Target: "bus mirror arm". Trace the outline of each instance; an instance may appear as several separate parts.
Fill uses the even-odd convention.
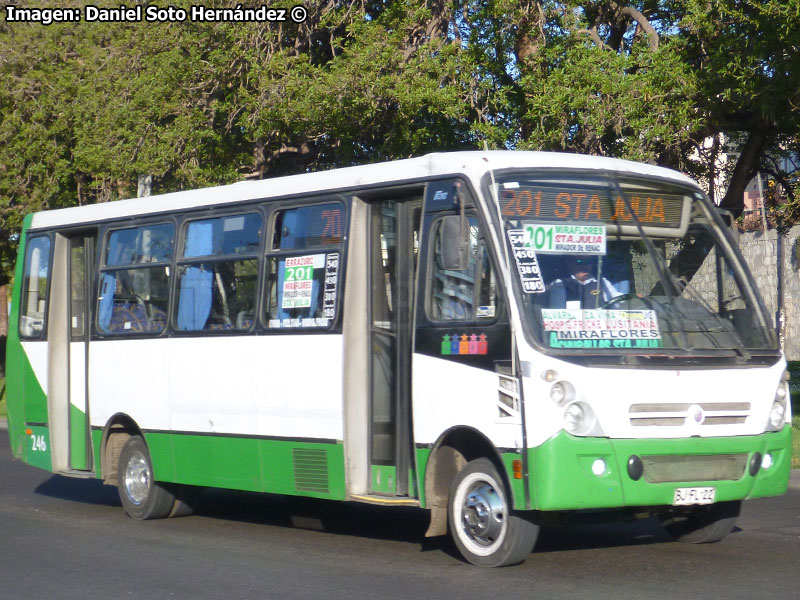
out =
[[[465,201],[458,188],[455,195],[459,206],[459,215],[444,216],[441,227],[441,250],[442,266],[444,270],[463,271],[467,269],[468,264],[469,237],[465,209]]]

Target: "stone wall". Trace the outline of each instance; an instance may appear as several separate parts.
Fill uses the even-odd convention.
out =
[[[768,230],[766,234],[762,231],[739,234],[739,245],[743,255],[751,270],[762,295],[768,311],[774,322],[778,308],[778,238],[776,230]],[[798,243],[800,243],[800,226],[795,226],[783,237],[783,303],[786,316],[784,330],[783,347],[788,360],[800,360],[800,261],[798,261]]]

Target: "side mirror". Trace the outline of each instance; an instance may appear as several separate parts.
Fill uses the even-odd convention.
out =
[[[469,241],[465,215],[461,215],[452,215],[444,217],[440,226],[441,244],[441,253],[442,267],[444,270],[463,271],[467,269],[468,265],[468,259]]]

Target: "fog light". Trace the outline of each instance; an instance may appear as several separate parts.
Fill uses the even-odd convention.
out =
[[[773,457],[768,453],[764,455],[764,456],[761,463],[761,468],[765,469],[769,469],[773,464]]]
[[[593,462],[591,467],[593,474],[597,476],[601,476],[605,474],[607,467],[606,462],[602,459],[598,458]]]

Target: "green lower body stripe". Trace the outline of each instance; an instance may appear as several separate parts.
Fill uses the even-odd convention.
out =
[[[192,485],[291,495],[300,495],[336,499],[345,499],[344,455],[342,443],[319,443],[304,441],[265,439],[245,437],[159,433],[144,434],[153,460],[155,479],[162,481]]]

